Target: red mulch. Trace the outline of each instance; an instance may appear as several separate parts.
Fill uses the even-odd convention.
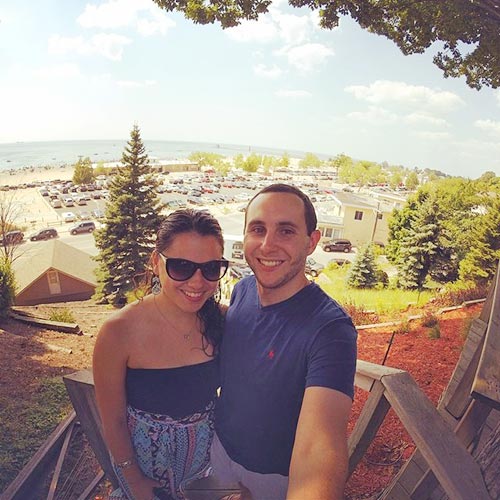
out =
[[[471,318],[478,317],[483,305],[475,305],[464,309],[459,309],[439,315],[440,338],[434,339],[429,338],[430,328],[423,327],[418,320],[410,323],[410,330],[406,333],[396,333],[390,346],[389,345],[392,334],[398,327],[359,331],[358,344],[358,358],[382,365],[385,353],[390,350],[384,365],[407,371],[436,407],[442,393],[446,387],[458,361]],[[347,497],[352,500],[375,498],[387,487],[393,477],[413,452],[415,447],[411,439],[394,412],[390,410],[374,441],[349,480],[346,491]],[[357,388],[349,427],[351,431],[369,394]]]

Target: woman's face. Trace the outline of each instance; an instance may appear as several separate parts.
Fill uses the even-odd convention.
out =
[[[159,276],[162,286],[162,295],[166,297],[170,303],[185,312],[196,312],[204,305],[205,301],[213,295],[217,289],[218,281],[209,281],[203,277],[201,270],[197,269],[192,277],[184,281],[176,281],[169,277],[166,270],[165,261],[154,251],[153,258],[154,272]],[[189,260],[196,263],[202,263],[222,258],[223,249],[215,236],[203,236],[195,232],[178,234],[169,246],[160,253],[167,258],[177,258]]]

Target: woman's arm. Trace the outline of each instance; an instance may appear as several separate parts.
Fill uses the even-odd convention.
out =
[[[152,488],[160,484],[148,478],[141,471],[137,463],[133,446],[127,424],[125,379],[130,343],[125,322],[113,317],[102,326],[95,344],[93,356],[93,372],[97,403],[102,423],[106,443],[115,463],[124,465],[121,471],[133,494],[134,500],[149,500],[153,497]]]

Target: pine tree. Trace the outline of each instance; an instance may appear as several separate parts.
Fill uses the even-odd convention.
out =
[[[469,280],[483,284],[489,282],[494,276],[500,257],[500,199],[495,198],[485,214],[480,217],[472,231],[470,251],[460,263],[460,278],[465,281]]]
[[[155,188],[157,184],[150,173],[149,160],[143,144],[138,126],[134,125],[131,135],[122,157],[122,166],[112,181],[109,190],[110,196],[106,208],[103,228],[95,232],[96,243],[99,253],[96,258],[100,264],[97,271],[98,284],[96,298],[117,304],[124,302],[125,294],[135,287],[135,279],[145,271],[153,245],[153,240],[162,219],[160,213],[163,207],[156,194]]]
[[[377,275],[378,269],[376,263],[372,245],[369,243],[361,248],[356,257],[349,271],[347,278],[347,285],[353,288],[373,288],[377,283]]]
[[[411,226],[400,243],[400,251],[399,260],[397,265],[399,274],[399,282],[402,287],[408,289],[417,289],[421,290],[426,279],[434,263],[439,256],[438,252],[439,248],[440,226],[438,218],[438,209],[437,204],[433,197],[429,197],[421,206]]]

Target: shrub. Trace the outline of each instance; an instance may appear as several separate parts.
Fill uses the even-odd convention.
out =
[[[438,324],[438,320],[436,316],[428,310],[424,315],[421,321],[422,326],[429,328],[429,327],[433,327]]]
[[[6,259],[0,259],[0,317],[5,317],[14,301],[15,293],[15,282],[14,275],[11,268],[9,261]]]
[[[406,320],[402,322],[394,329],[394,334],[400,334],[402,335],[410,333],[412,328],[410,322]]]
[[[428,335],[429,338],[434,340],[435,339],[439,339],[440,337],[440,329],[439,324],[436,324],[429,330]]]
[[[357,305],[352,302],[348,302],[341,305],[349,315],[353,321],[354,325],[360,325],[371,324],[378,323],[379,319],[378,315],[374,312],[365,310],[364,306]]]
[[[72,313],[68,309],[64,308],[62,309],[52,309],[49,316],[49,320],[58,322],[69,323],[75,323],[75,319]]]
[[[447,285],[442,292],[437,295],[434,303],[439,306],[445,306],[460,305],[465,301],[478,299],[486,297],[488,293],[488,285],[480,285],[470,282],[465,282],[459,281],[455,283]]]

